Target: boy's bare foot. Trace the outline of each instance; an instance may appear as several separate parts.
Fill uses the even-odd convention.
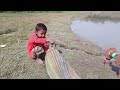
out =
[[[36,59],[37,63],[39,64],[43,64],[43,61],[40,59]]]

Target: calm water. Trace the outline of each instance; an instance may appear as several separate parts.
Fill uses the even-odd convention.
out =
[[[75,20],[77,21],[73,21],[70,26],[73,32],[75,33],[80,37],[85,38],[85,39],[90,41],[100,47],[104,50],[111,47],[115,47],[116,49],[120,50],[120,22],[116,21],[118,22],[108,21],[110,20],[100,22],[96,21],[98,22],[94,22],[91,20]]]

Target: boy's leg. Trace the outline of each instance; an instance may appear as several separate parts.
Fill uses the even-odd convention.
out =
[[[36,46],[33,50],[33,51],[35,58],[35,59],[38,63],[39,64],[43,64],[43,62],[41,58],[41,54],[44,53],[44,49],[40,46]]]

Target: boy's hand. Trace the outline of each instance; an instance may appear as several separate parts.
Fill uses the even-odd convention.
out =
[[[48,38],[46,42],[50,42],[52,45],[54,43],[53,39],[49,38]]]
[[[55,46],[55,44],[53,40],[54,39],[48,38],[46,42],[46,46],[48,46],[50,48],[54,48]]]

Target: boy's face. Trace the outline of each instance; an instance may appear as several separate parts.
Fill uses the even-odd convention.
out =
[[[42,29],[40,30],[35,32],[39,38],[44,38],[46,35],[46,31]]]

